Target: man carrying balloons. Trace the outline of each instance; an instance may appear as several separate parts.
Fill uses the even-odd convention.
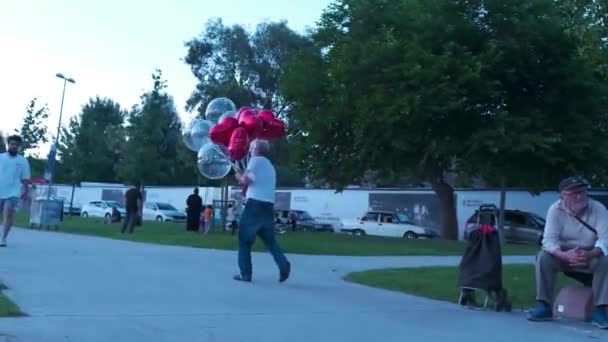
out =
[[[237,281],[251,282],[252,276],[251,248],[255,241],[256,235],[260,237],[273,257],[280,271],[279,281],[283,282],[287,280],[290,274],[291,266],[274,237],[274,203],[276,183],[276,175],[275,168],[267,157],[270,146],[268,140],[256,139],[251,142],[250,146],[251,156],[246,170],[242,173],[237,173],[236,178],[242,185],[247,187],[245,208],[241,218],[238,236],[239,241],[238,262],[241,273],[233,277]]]
[[[194,152],[197,152],[197,164],[199,172],[208,179],[222,179],[233,169],[239,182],[243,185],[246,203],[239,225],[239,246],[238,259],[240,274],[233,278],[239,281],[251,282],[252,276],[251,249],[257,235],[262,239],[279,268],[280,274],[279,281],[283,282],[288,279],[290,272],[290,264],[281,250],[274,236],[274,200],[276,184],[276,175],[274,167],[267,157],[270,146],[268,140],[282,139],[287,133],[286,124],[270,109],[261,110],[242,106],[237,112],[235,103],[226,97],[212,99],[205,110],[205,120],[195,119],[184,129],[182,137],[185,145]]]

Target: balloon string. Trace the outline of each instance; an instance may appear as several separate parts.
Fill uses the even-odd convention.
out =
[[[238,166],[235,162],[231,162],[231,164],[235,172],[241,172],[239,165]]]

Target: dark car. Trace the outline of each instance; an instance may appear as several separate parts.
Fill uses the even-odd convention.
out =
[[[295,216],[296,230],[308,231],[323,232],[334,232],[334,229],[332,225],[327,223],[322,223],[312,217],[307,211],[299,210],[276,210],[275,212],[281,224],[287,225],[287,230],[292,230],[291,222],[291,218]]]
[[[519,210],[509,209],[505,209],[505,221],[504,228],[506,241],[512,243],[518,243],[539,245],[541,243],[545,225],[545,219],[542,217],[534,213]],[[479,210],[476,210],[474,214],[468,219],[465,225],[465,240],[470,232],[470,231],[474,229],[479,215]],[[493,216],[492,222],[497,229],[498,227],[498,211],[489,213]]]

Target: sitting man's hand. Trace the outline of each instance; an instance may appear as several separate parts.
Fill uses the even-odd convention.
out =
[[[591,256],[589,252],[578,247],[567,251],[563,253],[563,259],[568,265],[573,268],[585,268],[589,266],[589,262],[591,258]]]

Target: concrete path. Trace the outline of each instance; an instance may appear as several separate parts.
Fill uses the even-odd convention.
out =
[[[78,342],[107,341],[137,342],[142,341],[223,341],[263,342],[375,341],[379,342],[404,341],[580,341],[586,339],[608,340],[608,332],[597,330],[586,324],[528,323],[521,312],[506,313],[480,312],[463,309],[455,305],[347,283],[340,278],[350,271],[385,267],[457,264],[460,257],[344,257],[290,255],[294,272],[287,283],[279,284],[277,271],[270,256],[261,253],[254,256],[254,284],[234,282],[231,278],[236,272],[236,252],[153,245],[57,233],[14,230],[7,249],[0,249],[0,277],[11,289],[7,293],[30,317],[0,320],[0,341],[74,341]],[[531,263],[531,257],[505,258],[506,262]]]

